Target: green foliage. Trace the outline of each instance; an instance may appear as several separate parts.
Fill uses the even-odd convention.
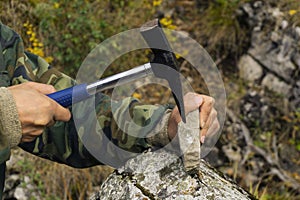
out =
[[[105,39],[108,35],[103,29],[107,30],[106,28],[107,24],[104,18],[100,20],[95,19],[95,14],[93,6],[85,1],[72,1],[72,3],[65,1],[61,3],[51,1],[48,3],[38,3],[33,11],[38,18],[40,30],[45,38],[44,41],[46,46],[48,46],[51,51],[56,62],[55,64],[61,64],[66,73],[74,74],[80,66],[80,64],[89,51],[98,43]]]
[[[199,31],[202,43],[205,47],[214,57],[218,58],[222,57],[226,57],[230,54],[237,56],[240,55],[248,44],[250,38],[247,34],[248,30],[243,27],[239,24],[236,12],[240,5],[246,2],[249,2],[249,0],[218,0],[214,1],[209,1],[206,9],[199,11],[200,17],[198,22],[200,29]]]
[[[291,145],[295,146],[295,147],[299,152],[300,150],[300,138],[299,134],[300,128],[300,108],[297,109],[291,113],[282,117],[283,119],[287,124],[289,128],[288,127],[288,132],[289,132],[291,137],[290,137],[288,141]]]
[[[29,160],[25,157],[24,159],[18,161],[17,163],[18,167],[20,167],[22,172],[23,172],[22,176],[26,176],[25,175],[29,177],[32,184],[34,184],[38,190],[40,195],[44,197],[46,196],[46,189],[44,184],[43,179],[40,173],[36,171],[34,164]],[[21,186],[24,188],[26,188],[26,183],[22,181]],[[32,200],[34,200],[37,199],[33,196],[29,198]]]
[[[236,0],[216,0],[215,2],[211,2],[207,11],[207,12],[209,15],[210,20],[208,25],[215,26],[213,27],[220,26],[231,26],[235,25],[235,18],[234,14],[239,5],[239,3],[242,1]]]
[[[54,60],[52,64],[71,76],[75,75],[83,60],[93,48],[107,38],[122,31],[127,30],[135,26],[139,26],[149,19],[150,19],[153,13],[153,8],[149,6],[152,1],[101,0],[89,1],[76,0],[74,1],[59,1],[55,0],[47,1],[41,0],[33,2],[33,15],[39,28],[39,31],[42,35],[44,44],[47,48]],[[142,5],[144,2],[144,8]]]

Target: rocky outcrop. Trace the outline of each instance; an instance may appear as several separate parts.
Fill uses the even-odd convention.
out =
[[[185,171],[184,166],[180,158],[176,155],[166,151],[159,150],[154,152],[147,152],[138,156],[135,158],[128,161],[125,166],[115,171],[102,185],[100,191],[91,198],[91,200],[125,199],[140,200],[164,199],[168,200],[175,199],[180,200],[187,199],[185,200],[199,199],[203,200],[208,199],[237,199],[241,200],[246,199],[254,199],[251,195],[231,181],[204,161],[201,159],[199,173],[190,175]]]
[[[199,133],[199,114],[197,110],[188,114],[186,118],[186,123],[180,122],[176,139],[176,148],[164,148],[153,152],[149,151],[138,156],[130,160],[122,167],[116,170],[102,185],[100,190],[91,200],[120,199],[139,199],[143,200],[150,199],[201,199],[252,199],[251,195],[249,194],[220,173],[211,167],[204,161],[200,159],[200,143],[198,135]],[[176,154],[170,152],[177,152]]]
[[[238,65],[240,73],[240,77],[248,81],[250,85],[257,84],[284,96],[291,101],[294,107],[299,107],[300,103],[300,72],[300,27],[291,24],[284,18],[284,14],[278,8],[274,8],[261,1],[256,1],[258,2],[244,4],[238,12],[241,19],[243,19],[243,25],[247,25],[252,28],[251,45],[247,53],[243,56],[242,56]]]
[[[172,142],[176,141],[176,147],[168,148],[163,148],[153,152],[149,151],[138,156],[130,160],[122,167],[116,170],[102,185],[100,190],[91,200],[120,199],[134,199],[138,200],[155,199],[190,199],[188,200],[197,199],[253,199],[252,196],[227,178],[219,172],[211,167],[204,161],[200,159],[201,151],[199,136],[199,113],[197,109],[186,116],[186,123],[179,122],[177,136]]]

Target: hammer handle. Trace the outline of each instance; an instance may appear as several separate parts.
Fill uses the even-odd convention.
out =
[[[80,84],[75,86],[74,86],[48,95],[47,96],[54,100],[58,103],[64,107],[68,107],[72,105],[72,103],[77,103],[90,97],[91,95],[87,92],[86,87],[87,89],[87,84]]]
[[[75,103],[77,103],[86,99],[87,99],[96,93],[112,88],[113,88],[117,85],[125,84],[147,76],[153,74],[150,63],[145,63],[147,64],[142,65],[118,74],[113,75],[90,84],[81,84],[47,95],[47,96],[54,100],[64,107],[68,107]]]

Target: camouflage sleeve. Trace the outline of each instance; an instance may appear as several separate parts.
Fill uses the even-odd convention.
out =
[[[167,113],[170,112],[169,106],[144,105],[134,98],[126,98],[121,101],[116,102],[112,101],[109,96],[100,93],[95,96],[95,105],[93,108],[88,102],[80,102],[79,112],[73,115],[72,119],[66,123],[57,121],[54,126],[45,129],[44,133],[33,142],[18,144],[21,148],[38,156],[75,167],[86,167],[99,164],[108,164],[96,156],[98,155],[112,159],[119,163],[121,163],[135,155],[135,153],[143,151],[154,144],[156,145],[168,142],[168,137],[166,133]],[[7,72],[12,85],[29,81],[33,81],[52,85],[59,90],[75,85],[74,80],[52,67],[41,58],[25,51],[22,39],[12,30],[0,23],[1,31],[1,42],[3,50],[3,56]],[[158,140],[155,140],[154,131],[158,133]],[[89,153],[96,149],[97,155]],[[120,154],[120,151],[125,151],[130,153]],[[116,109],[112,112],[112,104]],[[3,152],[0,151],[0,158]],[[133,122],[128,122],[129,118]],[[80,121],[84,122],[81,125]]]

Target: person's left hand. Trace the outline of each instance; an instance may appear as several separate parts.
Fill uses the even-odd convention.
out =
[[[205,140],[205,136],[212,135],[218,131],[220,127],[219,122],[217,118],[217,112],[214,107],[214,102],[216,101],[212,97],[195,93],[187,93],[184,97],[184,101],[185,113],[186,115],[192,111],[199,109],[200,125],[201,135],[199,135],[201,144],[202,142],[203,144]],[[178,125],[182,119],[181,118],[179,111],[177,107],[175,107],[172,112],[169,120],[168,127],[168,133],[169,137],[171,140],[175,137],[177,133],[177,129]]]

